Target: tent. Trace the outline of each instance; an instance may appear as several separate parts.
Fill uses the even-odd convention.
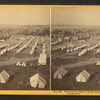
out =
[[[26,63],[24,62],[23,61],[22,66],[26,67]]]
[[[21,66],[21,63],[18,61],[16,64],[16,66]]]
[[[59,69],[54,73],[54,78],[62,79],[64,75],[65,76],[66,75],[68,71],[66,71],[63,67]]]
[[[8,80],[10,76],[4,69],[0,74],[0,83],[6,83]]]
[[[30,78],[30,85],[35,88],[44,88],[47,83],[47,82],[42,76],[37,73],[38,74],[36,74]]]
[[[96,65],[100,65],[100,61],[97,61]]]
[[[81,73],[80,72],[76,78],[76,81],[79,82],[87,82],[88,78],[89,80],[90,74],[85,70],[84,69]]]
[[[44,53],[40,54],[40,56],[38,60],[38,64],[41,65],[46,65],[47,63],[47,54],[42,54]]]

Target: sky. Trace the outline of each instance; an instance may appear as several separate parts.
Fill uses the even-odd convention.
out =
[[[50,8],[48,7],[0,7],[0,24],[4,24],[19,25],[49,25],[50,23]]]
[[[52,17],[51,17],[52,19],[52,24],[55,25],[100,25],[100,7],[52,7],[51,12],[52,10],[52,15],[51,13]]]

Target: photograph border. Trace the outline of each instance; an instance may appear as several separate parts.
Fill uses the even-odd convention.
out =
[[[100,95],[100,90],[53,90],[49,89],[51,90],[0,90],[0,94],[1,94],[4,95],[2,94],[10,95],[14,94],[15,95]],[[100,7],[100,5],[0,5],[0,7],[50,7],[51,10],[51,7]],[[51,28],[51,22],[50,24],[50,30]],[[50,38],[51,36],[51,30],[50,32]],[[51,71],[51,65],[50,67],[50,73]],[[51,50],[50,51],[50,57],[51,55]],[[51,46],[49,47],[51,48]],[[50,43],[51,45],[51,42]],[[51,78],[51,75],[50,76]]]

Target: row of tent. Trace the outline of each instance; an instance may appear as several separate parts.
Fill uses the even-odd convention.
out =
[[[74,47],[74,51],[76,51],[80,49],[84,49],[83,48],[91,45],[85,44],[80,46],[79,46],[75,48]]]
[[[68,53],[74,51],[78,51],[76,50],[82,49],[91,45],[87,44],[85,44],[74,48],[68,49],[67,50]],[[85,52],[85,48],[83,51],[79,53],[79,56]]]
[[[87,52],[92,50],[98,47],[99,45],[100,47],[100,41],[99,43],[93,46],[83,50],[80,52],[79,52],[78,56],[82,56],[83,55]]]
[[[5,42],[5,40],[3,39],[1,40],[0,41],[1,42]]]
[[[46,65],[47,63],[47,59],[46,48],[45,41],[43,41],[43,48],[42,52],[39,57],[38,60],[38,65]]]
[[[63,41],[62,40],[61,38],[58,38],[58,41],[53,42],[50,44],[54,45]]]
[[[22,42],[21,40],[19,43],[13,46],[6,49],[6,48],[1,51],[0,54],[1,55],[5,54],[5,53],[14,49],[18,47]],[[8,46],[9,46],[9,45],[8,44]]]
[[[8,44],[4,44],[0,46],[0,49],[5,48],[3,47],[8,47],[10,45]]]
[[[20,41],[19,43],[13,46],[8,48],[7,51],[10,51],[18,47],[23,41]]]
[[[37,73],[31,77],[30,78],[30,85],[35,88],[45,88],[46,84],[47,86],[47,81],[44,79],[46,78],[44,78],[38,73]],[[10,75],[8,73],[8,71],[7,73],[4,69],[0,74],[0,83],[7,83],[8,79],[9,81]]]
[[[36,41],[32,48],[30,52],[30,56],[31,55],[35,52],[35,49],[38,43],[38,40],[36,40]]]
[[[52,52],[53,51],[57,50],[62,49],[62,50],[66,48],[66,46],[59,46],[55,48],[52,48]]]
[[[32,38],[23,46],[17,50],[15,54],[17,54],[21,52],[23,50],[27,48],[29,44],[34,38],[35,37]]]
[[[22,66],[26,67],[26,63],[24,62],[21,63],[19,60],[16,64],[16,66]]]
[[[55,48],[52,48],[52,52],[53,51],[61,49],[62,50],[66,48],[74,48],[76,46],[74,44],[70,43],[66,46],[64,44],[63,46],[59,46]],[[73,49],[67,49],[67,52],[73,51]]]
[[[79,73],[76,77],[76,81],[79,82],[87,82],[90,76],[90,74],[84,69],[83,71]],[[54,73],[54,78],[62,79],[68,72],[69,71],[65,70],[63,67],[59,69]]]
[[[91,45],[86,44],[73,48],[75,46],[70,44],[68,47],[69,48],[70,46],[70,49],[67,49],[67,53],[74,51],[76,51],[85,47],[89,46]],[[67,48],[67,46],[59,46],[55,48],[52,48],[52,52],[53,51],[61,49],[63,50],[63,49]]]

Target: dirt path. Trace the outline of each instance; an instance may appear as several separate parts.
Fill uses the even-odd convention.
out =
[[[86,61],[80,62],[73,64],[69,64],[62,66],[62,65],[58,67],[61,68],[61,67],[68,68],[73,68],[82,66],[91,64],[96,63],[99,59],[100,61],[100,58],[96,58],[92,57],[90,60]],[[58,68],[57,66],[56,68]]]
[[[25,58],[16,58],[12,57],[10,60],[2,62],[0,62],[0,66],[8,65],[17,63],[17,61],[24,62],[31,60],[33,60],[38,59],[36,57],[32,58],[29,57]]]

